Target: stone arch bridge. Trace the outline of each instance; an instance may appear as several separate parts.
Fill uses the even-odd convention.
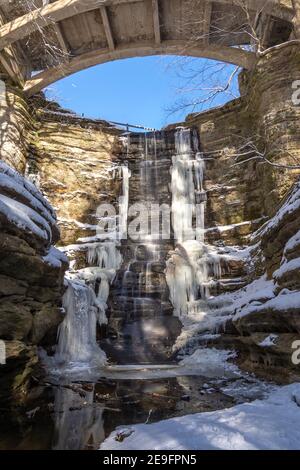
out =
[[[256,64],[257,56],[251,47],[258,39],[262,50],[290,40],[299,41],[299,21],[300,0],[132,0],[5,0],[1,3],[0,20],[0,63],[5,72],[30,96],[38,92],[61,78],[95,65],[123,58],[168,54],[192,56],[219,60],[250,69]]]

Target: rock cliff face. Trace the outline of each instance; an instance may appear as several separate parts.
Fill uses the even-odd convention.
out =
[[[105,304],[109,294],[109,286],[117,272],[109,300],[111,319],[108,330],[119,337],[120,317],[125,307],[115,302],[126,277],[126,290],[139,288],[143,296],[148,295],[170,309],[169,294],[165,279],[165,264],[174,243],[163,247],[160,258],[150,260],[143,250],[129,243],[119,246],[108,244],[102,249],[97,232],[98,217],[97,209],[100,204],[110,202],[118,210],[120,197],[124,197],[124,164],[132,172],[130,203],[138,201],[145,190],[140,172],[144,164],[133,145],[132,152],[127,153],[123,134],[105,122],[79,118],[38,96],[28,102],[12,87],[7,86],[5,99],[1,104],[1,122],[0,219],[1,228],[0,243],[0,338],[5,339],[7,352],[6,375],[2,385],[6,395],[26,389],[27,379],[37,361],[36,345],[48,346],[55,343],[54,335],[62,318],[60,309],[63,290],[63,277],[68,263],[51,247],[56,244],[69,256],[72,271],[82,270],[81,275],[98,292],[105,291]],[[212,259],[218,258],[220,264],[210,274],[210,293],[218,297],[210,308],[220,313],[218,327],[223,327],[226,333],[207,342],[213,345],[235,347],[240,351],[240,362],[250,369],[265,370],[270,365],[284,375],[283,366],[296,374],[297,370],[291,362],[291,344],[299,333],[299,309],[294,293],[299,291],[299,239],[300,218],[298,204],[299,193],[298,182],[299,172],[273,166],[256,159],[241,164],[241,148],[262,150],[266,158],[277,165],[296,164],[300,146],[300,108],[292,103],[292,81],[299,79],[300,58],[298,48],[292,45],[275,49],[261,57],[252,75],[242,73],[240,79],[242,97],[220,108],[188,117],[183,126],[198,127],[206,170],[204,184],[207,197],[205,220],[205,241]],[[170,174],[165,162],[158,163],[159,187],[151,186],[164,202],[170,199]],[[58,215],[58,222],[49,204],[34,187],[7,167],[5,163],[23,173],[41,189]],[[200,332],[180,342],[180,349],[201,344]],[[227,312],[215,306],[219,302],[227,306]],[[172,156],[166,151],[170,166]],[[132,305],[134,295],[127,295]],[[20,206],[24,218],[20,221]],[[106,263],[109,255],[112,262]]]
[[[297,363],[293,363],[292,355],[295,348],[294,342],[299,340],[300,322],[299,270],[300,266],[299,249],[299,234],[300,220],[299,216],[300,192],[299,183],[296,183],[288,197],[274,217],[260,228],[253,236],[253,243],[257,243],[263,257],[263,267],[266,273],[262,279],[252,282],[253,290],[237,308],[233,317],[233,324],[236,329],[236,338],[231,339],[238,344],[241,351],[240,360],[244,365],[269,375],[279,375],[281,379],[287,379],[290,373],[290,379],[299,376],[299,367]],[[225,342],[230,342],[229,338],[225,338]]]
[[[7,83],[1,91],[0,116],[1,120],[0,137],[0,262],[0,334],[2,358],[0,381],[0,400],[8,400],[13,404],[23,401],[29,388],[33,370],[38,366],[37,346],[41,345],[49,347],[55,344],[58,326],[64,317],[61,308],[64,274],[68,267],[68,259],[52,247],[58,242],[60,235],[54,211],[49,203],[35,185],[23,176],[27,171],[31,145],[35,132],[35,120],[29,105],[19,91]]]
[[[288,164],[293,165],[297,164],[299,148],[300,107],[292,103],[293,82],[299,79],[299,50],[297,46],[287,46],[262,56],[252,74],[242,73],[240,77],[241,98],[237,99],[218,109],[187,117],[187,124],[198,126],[203,150],[207,157],[206,164],[206,182],[208,198],[206,227],[211,228],[217,225],[224,226],[241,223],[245,224],[232,228],[231,233],[226,230],[222,231],[220,238],[224,236],[229,240],[232,233],[232,241],[238,243],[244,236],[253,231],[253,222],[260,218],[273,216],[287,192],[299,176],[299,170],[293,171],[274,167],[258,160],[252,160],[247,163],[235,166],[243,159],[241,155],[242,151],[249,151],[248,157],[254,156],[248,143],[253,142],[258,151],[263,151],[268,159],[273,163],[281,165]]]
[[[261,58],[252,75],[242,74],[240,78],[242,97],[218,109],[187,117],[186,124],[198,127],[206,162],[205,187],[207,191],[206,224],[206,242],[215,246],[218,252],[230,252],[233,247],[238,248],[241,255],[238,259],[224,260],[213,293],[219,295],[211,305],[212,312],[225,317],[221,337],[210,340],[208,344],[232,347],[240,351],[240,363],[249,369],[271,376],[277,375],[282,379],[299,374],[299,367],[292,363],[293,342],[299,338],[299,308],[297,304],[299,292],[298,233],[299,229],[298,186],[299,170],[287,169],[283,165],[299,165],[300,108],[292,100],[294,81],[299,79],[299,51],[296,46],[279,48]],[[241,148],[248,153],[248,159],[255,156],[253,148],[264,152],[265,156],[274,166],[256,159],[240,164],[243,159]],[[228,306],[214,310],[218,302]],[[199,344],[195,338],[184,344]]]
[[[19,171],[24,174],[26,167],[27,159],[31,137],[33,130],[33,122],[28,103],[20,91],[10,85],[5,81],[1,81],[1,79],[6,77],[0,75],[0,138],[1,159],[8,164]]]
[[[5,391],[12,397],[20,392],[19,387],[24,385],[23,379],[30,367],[27,363],[27,356],[30,364],[37,362],[36,349],[29,346],[54,344],[58,326],[63,318],[61,307],[64,274],[68,266],[68,259],[52,246],[59,240],[59,232],[56,222],[56,217],[52,208],[35,186],[1,160],[0,165],[0,326],[0,339],[4,341],[8,356],[6,365],[2,365],[1,369],[13,375],[9,391],[6,386],[1,387],[1,397]],[[22,369],[14,376],[18,368]],[[0,374],[3,380],[7,380]]]
[[[30,174],[39,181],[41,190],[45,193],[58,213],[58,221],[61,233],[61,240],[60,244],[65,246],[75,244],[87,245],[89,237],[95,236],[95,230],[98,222],[96,213],[98,206],[102,203],[118,204],[118,198],[121,193],[122,178],[116,171],[120,164],[119,155],[122,148],[122,143],[119,138],[120,132],[103,121],[95,121],[75,116],[55,105],[37,98],[34,103],[37,122],[36,127],[36,141],[29,162]],[[80,257],[77,252],[78,267],[80,267]],[[82,246],[82,251],[86,252],[87,247]]]

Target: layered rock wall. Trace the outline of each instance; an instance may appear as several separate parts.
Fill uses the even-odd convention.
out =
[[[95,241],[96,229],[98,221],[96,213],[99,205],[103,203],[118,204],[118,198],[121,192],[122,180],[121,175],[116,171],[120,163],[119,156],[122,149],[122,143],[119,138],[120,132],[104,121],[95,121],[78,117],[42,100],[35,100],[35,108],[37,119],[37,137],[34,151],[31,157],[30,166],[31,173],[39,182],[41,190],[47,195],[53,207],[57,210],[58,222],[61,232],[61,240],[60,245],[66,246],[79,244],[83,245],[81,250],[73,249],[74,257],[77,261],[77,268],[84,266],[84,259],[79,253],[86,252],[85,246],[91,241]]]
[[[35,132],[35,120],[28,104],[20,92],[7,83],[2,88],[0,108],[1,123],[0,134],[0,284],[0,337],[5,363],[0,365],[0,400],[9,400],[13,403],[24,399],[29,386],[32,372],[38,363],[37,345],[48,347],[55,344],[58,326],[63,319],[61,304],[64,287],[64,274],[68,266],[68,259],[54,248],[60,237],[54,210],[35,185],[22,176],[26,172],[31,145]]]
[[[22,174],[24,174],[29,153],[31,137],[34,132],[34,121],[27,101],[19,90],[11,85],[5,76],[0,75],[0,142],[1,160],[18,170]]]
[[[1,282],[2,314],[0,322],[1,334],[7,343],[8,358],[21,357],[24,365],[28,356],[36,356],[32,345],[47,343],[51,333],[55,331],[61,317],[59,310],[63,288],[62,283],[66,262],[46,262],[51,246],[56,243],[66,247],[74,270],[86,267],[90,243],[96,241],[97,207],[103,202],[117,205],[122,189],[122,176],[118,170],[124,157],[124,150],[119,131],[103,121],[95,121],[75,116],[38,96],[29,102],[7,82],[5,94],[1,96],[1,160],[26,175],[40,187],[58,213],[58,223],[62,236],[59,243],[56,222],[50,223],[46,238],[31,233],[26,226],[20,227],[1,215]],[[219,282],[214,293],[234,290],[266,272],[269,279],[276,279],[278,293],[284,289],[298,289],[297,243],[286,248],[286,240],[297,235],[298,215],[284,217],[274,229],[256,233],[256,237],[249,236],[274,215],[298,178],[300,172],[284,169],[281,165],[297,163],[300,144],[300,107],[292,103],[293,81],[299,79],[300,55],[296,45],[275,48],[261,57],[255,70],[250,74],[243,73],[240,77],[242,97],[220,108],[189,117],[184,125],[198,127],[206,165],[206,188],[208,197],[206,215],[206,241],[222,249],[234,245],[241,248],[253,244],[256,248],[246,262],[225,256],[221,263],[222,275],[226,282]],[[24,197],[22,192],[3,186],[0,192],[3,197],[32,209],[31,196],[41,202],[36,193]],[[255,159],[241,165],[241,150],[249,141],[277,167]],[[251,335],[262,333],[257,326],[250,328],[245,320],[242,326],[240,321],[230,330],[236,332],[235,339],[247,337],[252,349]],[[44,200],[47,216],[37,211],[44,223],[54,214]],[[270,322],[262,334],[276,331],[277,326]],[[277,272],[280,265],[291,262],[290,269]],[[6,365],[12,370],[14,362],[10,358]],[[294,324],[291,334],[299,332]],[[268,314],[262,310],[260,318]]]
[[[208,233],[208,239],[215,238],[217,234],[229,244],[243,242],[245,236],[257,228],[257,220],[267,217],[273,216],[278,208],[281,201],[299,176],[299,171],[272,166],[257,159],[237,165],[241,160],[253,157],[255,153],[242,157],[242,153],[252,150],[246,143],[252,142],[257,149],[265,154],[268,160],[277,165],[297,165],[300,145],[300,106],[292,101],[294,91],[293,84],[299,77],[300,60],[299,49],[296,45],[277,48],[260,58],[254,71],[250,73],[242,73],[240,77],[240,85],[242,97],[227,104],[223,107],[196,115],[190,115],[187,119],[187,125],[197,125],[200,133],[203,150],[206,155],[206,184],[208,193],[207,216],[207,227],[225,226],[222,231],[215,230]],[[239,224],[234,227],[227,227],[233,224]]]
[[[64,274],[68,266],[68,259],[52,246],[59,240],[59,233],[54,212],[49,204],[35,186],[1,160],[0,165],[0,338],[4,343],[7,351],[6,364],[1,365],[0,394],[0,399],[20,397],[28,380],[27,372],[31,372],[31,365],[37,363],[37,352],[35,346],[40,345],[47,346],[55,344],[56,340],[57,328],[63,318],[61,306],[61,301],[64,289]]]

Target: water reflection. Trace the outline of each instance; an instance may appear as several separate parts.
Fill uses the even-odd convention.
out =
[[[178,416],[227,408],[239,402],[261,398],[269,387],[255,378],[247,377],[210,379],[199,376],[181,376],[183,377],[145,380],[119,380],[99,379],[97,383],[77,382],[46,385],[38,389],[28,408],[8,411],[0,415],[0,449],[44,449],[69,450],[98,449],[105,438],[117,427],[140,423],[149,423]]]
[[[54,414],[55,426],[53,444],[53,450],[77,450],[87,448],[96,448],[105,438],[103,418],[104,407],[98,404],[94,406],[94,400],[95,386],[93,386],[93,390],[88,392],[82,393],[76,392],[70,389],[61,387],[57,389],[55,395]]]

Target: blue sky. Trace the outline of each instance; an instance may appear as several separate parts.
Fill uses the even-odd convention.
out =
[[[85,116],[133,124],[138,124],[159,129],[169,123],[182,120],[192,109],[184,109],[170,115],[170,108],[176,107],[178,101],[186,100],[191,101],[207,95],[200,88],[206,88],[224,81],[232,71],[233,67],[227,66],[221,70],[220,64],[204,59],[184,59],[176,57],[157,56],[151,57],[121,60],[100,65],[75,74],[56,83],[47,90],[47,96],[57,101],[63,106]],[[221,94],[211,103],[205,103],[202,108],[219,105],[233,98],[233,95]],[[201,74],[204,64],[210,64],[207,72]],[[237,94],[236,79],[233,85],[233,93]],[[178,92],[183,87],[188,88],[182,93]]]

